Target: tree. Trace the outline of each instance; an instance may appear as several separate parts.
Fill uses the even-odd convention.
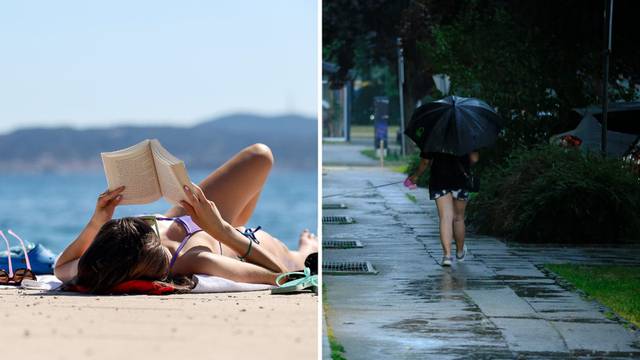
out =
[[[430,69],[421,57],[417,56],[417,40],[426,36],[430,28],[428,11],[421,1],[347,0],[330,0],[323,2],[323,58],[338,64],[341,69],[329,79],[334,87],[340,87],[347,76],[350,69],[355,69],[365,74],[374,66],[380,66],[395,70],[397,66],[397,38],[402,38],[405,55],[405,110],[412,110],[416,102],[433,88]],[[404,111],[409,117],[411,112]]]
[[[563,121],[571,109],[600,101],[602,40],[603,34],[602,18],[604,1],[598,0],[537,1],[471,0],[421,0],[405,1],[325,0],[323,4],[323,25],[324,57],[339,64],[340,70],[331,80],[338,85],[350,69],[362,71],[373,64],[382,64],[393,70],[396,66],[397,57],[395,43],[398,36],[403,39],[405,58],[405,113],[409,119],[416,102],[433,93],[432,74],[445,72],[452,77],[455,90],[461,95],[478,96],[497,106],[512,128],[508,142],[525,145],[547,140],[549,133],[561,131],[567,124]],[[611,57],[612,79],[623,78],[632,88],[640,82],[640,50],[634,42],[635,20],[640,2],[628,0],[617,0],[614,9],[613,53]],[[617,90],[611,96],[627,99],[632,97],[629,91]]]

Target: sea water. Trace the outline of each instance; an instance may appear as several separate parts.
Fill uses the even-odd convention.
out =
[[[27,241],[43,244],[56,253],[62,251],[67,244],[74,240],[86,224],[93,212],[98,195],[106,189],[106,181],[103,173],[35,174],[6,174],[0,174],[0,230],[5,231],[10,228]],[[259,225],[271,234],[281,240],[291,249],[296,249],[300,232],[306,228],[317,234],[317,173],[313,171],[296,171],[275,169],[270,176],[263,190],[254,213],[247,226],[254,227]],[[114,217],[119,217],[150,213],[163,213],[171,206],[166,201],[162,200],[150,204],[118,207]],[[190,171],[191,180],[197,183],[208,175],[209,171]],[[0,240],[0,253],[4,252],[4,242]]]

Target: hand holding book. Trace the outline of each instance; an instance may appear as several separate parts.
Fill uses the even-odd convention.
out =
[[[208,233],[213,236],[217,237],[231,226],[225,221],[223,219],[214,202],[207,199],[201,188],[195,184],[190,187],[185,185],[183,189],[185,196],[185,200],[180,201],[180,205],[184,208],[186,212],[194,221],[197,224]]]
[[[185,199],[185,195],[182,189],[184,185],[191,186],[190,180],[183,162],[168,152],[156,139],[143,141],[131,147],[117,151],[101,153],[105,173],[109,190],[113,190],[121,186],[125,186],[120,204],[146,204],[157,200],[163,197],[174,205],[179,205],[180,201]]]
[[[112,219],[116,206],[120,204],[122,200],[121,194],[125,188],[123,185],[113,190],[107,190],[101,194],[99,196],[96,202],[96,206],[93,214],[91,220],[95,225],[99,227],[108,221]]]

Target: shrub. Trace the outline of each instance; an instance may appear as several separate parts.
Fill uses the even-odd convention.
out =
[[[627,165],[616,159],[606,159],[596,154],[585,154],[577,150],[565,149],[550,145],[544,145],[528,150],[515,150],[500,167],[485,168],[482,174],[482,189],[476,198],[469,203],[468,212],[470,222],[477,231],[525,242],[588,243],[610,243],[621,239],[636,240],[640,239],[640,183],[638,178],[630,172]]]
[[[419,152],[417,152],[411,155],[410,154],[405,172],[408,176],[409,175],[413,174],[417,169],[419,165],[420,159]],[[429,168],[419,177],[417,184],[420,187],[427,187],[429,178]]]

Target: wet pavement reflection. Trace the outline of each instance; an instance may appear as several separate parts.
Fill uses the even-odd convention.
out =
[[[599,252],[589,248],[573,248],[562,250],[546,247],[517,247],[490,237],[469,234],[467,241],[470,251],[465,263],[456,263],[450,268],[443,268],[438,264],[442,254],[438,236],[437,215],[433,204],[421,192],[414,192],[418,204],[410,201],[405,194],[408,190],[397,185],[330,199],[348,205],[348,209],[325,210],[323,215],[346,215],[354,218],[357,223],[350,225],[323,225],[324,240],[358,239],[365,247],[356,249],[324,249],[324,259],[331,261],[370,261],[380,273],[373,276],[324,276],[327,304],[329,308],[327,321],[339,342],[345,346],[347,359],[534,359],[595,358],[618,359],[640,358],[640,336],[620,323],[605,316],[601,306],[562,286],[540,269],[540,264],[570,259],[584,263],[597,263],[618,255],[624,264],[640,264],[640,252],[632,249],[617,254],[611,249]],[[361,168],[355,169],[335,168],[327,171],[323,185],[325,193],[338,193],[402,179],[402,175],[379,169]]]

